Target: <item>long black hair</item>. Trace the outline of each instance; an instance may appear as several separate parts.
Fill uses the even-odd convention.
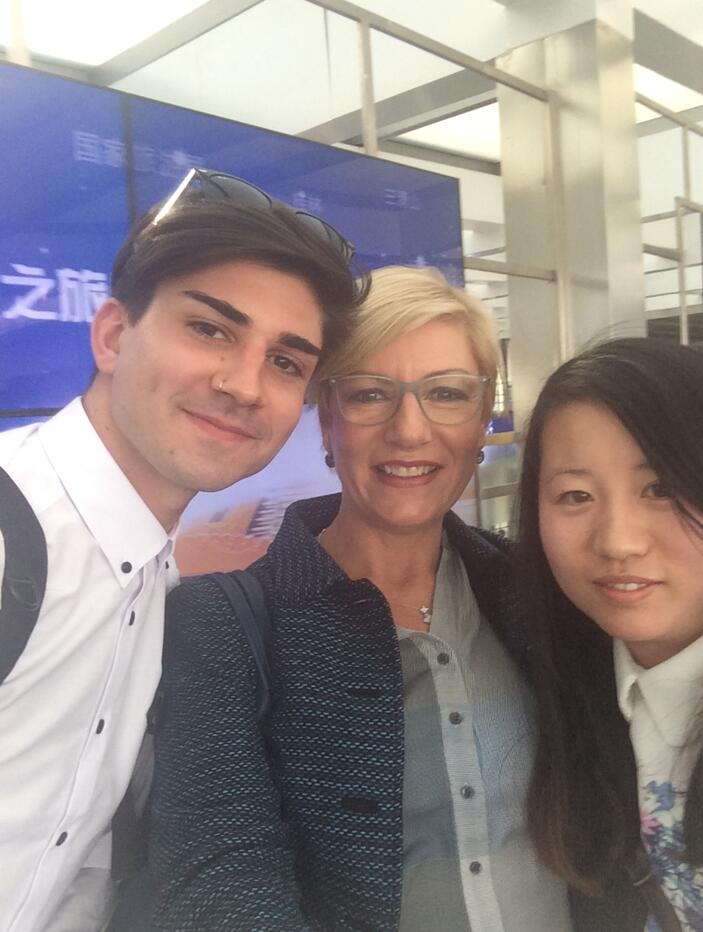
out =
[[[528,823],[542,858],[572,885],[594,895],[603,892],[618,869],[625,866],[640,840],[635,763],[627,725],[618,708],[611,638],[573,605],[556,584],[544,552],[539,531],[539,480],[542,438],[546,422],[561,406],[578,401],[599,404],[615,415],[641,448],[651,468],[668,491],[681,518],[703,534],[703,352],[651,337],[612,340],[587,350],[559,367],[548,379],[535,406],[526,435],[520,491],[519,554],[526,603],[532,629],[534,680],[539,702],[539,735],[536,762],[529,794]],[[703,752],[694,766],[688,789],[684,818],[685,849],[680,856],[690,864],[703,865]]]

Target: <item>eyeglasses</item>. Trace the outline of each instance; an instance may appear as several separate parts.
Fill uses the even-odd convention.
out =
[[[202,197],[207,200],[228,201],[239,205],[270,209],[275,206],[282,206],[295,214],[303,225],[337,251],[347,263],[351,262],[355,251],[355,247],[332,226],[324,220],[306,211],[295,209],[285,203],[273,198],[257,186],[241,178],[225,173],[196,168],[192,168],[158,212],[153,222],[158,223],[172,208],[188,188],[197,185]]]
[[[345,376],[326,380],[333,389],[340,414],[348,422],[370,426],[381,424],[392,419],[397,412],[406,393],[413,393],[423,414],[432,422],[447,425],[457,425],[471,420],[480,409],[485,390],[491,379],[487,376],[459,373],[430,376],[410,382],[405,382],[388,377],[362,374]]]

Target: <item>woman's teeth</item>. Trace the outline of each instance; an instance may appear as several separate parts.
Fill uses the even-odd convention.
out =
[[[407,478],[412,477],[424,476],[434,471],[439,467],[433,465],[413,466],[392,466],[383,464],[378,467],[385,475]]]

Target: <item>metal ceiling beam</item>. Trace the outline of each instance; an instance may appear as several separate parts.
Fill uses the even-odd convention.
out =
[[[637,63],[698,92],[703,94],[703,48],[694,42],[641,12],[634,10],[634,58]]]
[[[668,119],[664,117],[658,117],[637,124],[637,135],[642,137],[673,129],[672,122]],[[687,122],[696,124],[703,120],[703,106],[697,106],[689,109],[677,112],[677,116],[687,121]]]
[[[194,40],[213,29],[256,6],[264,0],[209,0],[206,3],[111,59],[91,70],[91,79],[94,83],[105,86],[109,86]]]
[[[683,112],[679,112],[673,111],[661,104],[641,94],[635,94],[636,102],[641,104],[650,110],[659,113],[664,120],[670,124],[667,128],[671,129],[671,124],[679,126],[698,135],[703,136],[703,127],[699,126],[696,122],[687,118]]]
[[[380,101],[376,105],[377,134],[381,138],[406,132],[496,101],[495,82],[469,71],[460,71]],[[343,142],[358,144],[362,133],[362,110],[356,110],[313,127],[299,135],[304,138],[328,144]]]
[[[402,142],[398,140],[384,139],[379,144],[379,150],[384,153],[426,161],[457,169],[480,172],[497,175],[501,174],[500,162],[471,156],[467,156],[423,146]]]
[[[312,4],[358,22],[365,22],[372,29],[450,62],[461,68],[465,68],[496,82],[510,87],[529,96],[546,102],[549,98],[546,90],[530,82],[512,75],[461,51],[432,39],[391,20],[373,13],[346,0],[306,0]]]

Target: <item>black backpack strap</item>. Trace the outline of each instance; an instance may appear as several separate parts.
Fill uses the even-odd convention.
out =
[[[36,624],[45,592],[47,573],[47,553],[45,536],[35,513],[14,481],[4,470],[0,467],[0,530],[4,539],[5,561],[0,604],[0,684],[11,671],[22,653]]]
[[[230,603],[234,614],[249,644],[257,669],[257,720],[260,726],[264,726],[271,704],[271,678],[270,647],[273,632],[271,618],[262,588],[255,576],[247,571],[235,571],[228,573],[213,573],[208,576],[220,587]]]
[[[149,927],[148,917],[151,913],[154,885],[151,879],[146,856],[146,821],[135,814],[132,783],[113,820],[113,878],[124,880],[116,909],[108,932],[145,932]],[[213,573],[206,576],[218,585],[227,599],[251,649],[257,672],[257,720],[262,733],[266,738],[268,714],[271,702],[271,671],[269,653],[272,636],[272,623],[264,593],[256,577],[244,570],[228,573]],[[162,700],[162,693],[160,688],[147,715],[149,733],[156,731]],[[182,578],[182,584],[193,582],[202,577],[195,576]]]

